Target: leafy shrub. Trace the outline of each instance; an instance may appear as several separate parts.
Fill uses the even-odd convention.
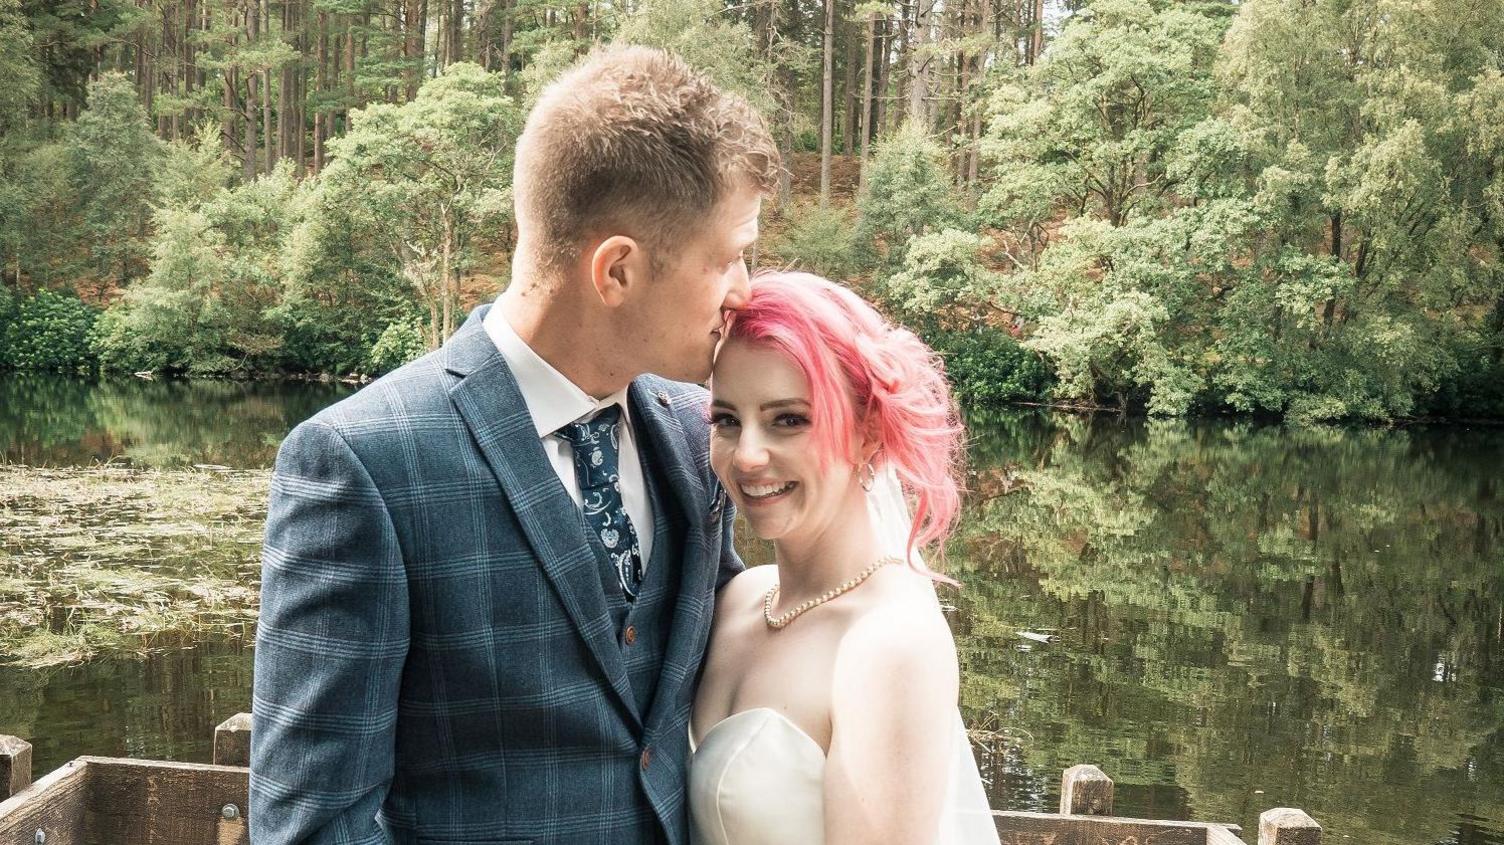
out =
[[[98,319],[91,334],[91,345],[102,369],[123,372],[161,371],[167,368],[176,355],[175,351],[142,329],[135,321],[131,320],[127,309],[117,306],[106,310]]]
[[[15,320],[17,308],[16,298],[4,284],[0,282],[0,367],[4,367],[10,359],[8,340],[10,329]]]
[[[858,237],[885,265],[894,266],[901,262],[906,245],[914,236],[946,228],[966,228],[961,211],[956,201],[943,150],[916,125],[907,122],[899,131],[878,144],[867,167],[865,184],[857,200],[859,214]]]
[[[74,372],[91,368],[95,361],[89,337],[99,313],[72,294],[42,289],[28,299],[16,301],[7,294],[8,304],[0,301],[0,359],[0,366],[22,369]],[[7,311],[10,319],[4,320]]]
[[[848,211],[832,206],[822,209],[816,204],[802,204],[794,206],[789,215],[787,230],[768,248],[770,252],[788,266],[833,279],[845,278],[859,269],[859,262],[852,239],[853,222]]]
[[[885,303],[910,324],[938,326],[948,312],[980,311],[992,300],[1000,282],[998,275],[984,266],[980,259],[981,251],[991,243],[987,238],[973,233],[948,228],[943,230],[914,236],[905,247],[903,260],[898,270],[881,281],[879,288]],[[972,313],[965,323],[973,324],[980,315]]]
[[[1013,402],[1044,400],[1054,382],[1053,372],[1039,354],[1025,348],[1003,331],[990,326],[967,331],[940,333],[927,339],[944,360],[948,376],[960,402],[970,409],[994,407]]]
[[[377,374],[388,372],[428,352],[421,327],[413,320],[403,320],[387,325],[371,349],[368,360],[371,372]]]
[[[370,350],[377,339],[380,313],[375,303],[362,302],[369,310],[362,310],[354,304],[341,302],[327,303],[311,299],[297,298],[284,303],[275,312],[282,327],[281,368],[291,372],[341,374],[365,371]]]

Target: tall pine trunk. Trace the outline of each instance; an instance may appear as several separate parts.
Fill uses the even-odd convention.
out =
[[[863,72],[863,86],[861,116],[861,134],[859,184],[864,186],[866,182],[866,172],[874,126],[874,65],[875,45],[877,38],[877,14],[872,12],[868,14],[866,27],[865,60]]]
[[[931,128],[929,105],[932,59],[926,48],[930,40],[930,29],[932,25],[935,0],[917,0],[908,42],[908,78],[909,84],[906,116],[927,131]]]
[[[821,147],[820,172],[820,207],[825,209],[829,205],[832,146],[832,133],[834,125],[833,100],[834,52],[835,0],[825,0],[825,23],[823,36],[821,125],[820,129]]]

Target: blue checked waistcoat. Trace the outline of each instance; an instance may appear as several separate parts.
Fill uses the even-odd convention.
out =
[[[732,511],[708,466],[703,389],[644,376],[630,386],[628,401],[655,515],[655,544],[641,596],[628,606],[599,544],[587,536],[580,512],[551,468],[514,380],[475,313],[448,344],[301,424],[283,443],[274,473],[263,555],[262,607],[256,642],[249,822],[253,845],[292,843],[688,843],[684,788],[692,688],[708,638],[715,589],[742,567],[730,543]]]

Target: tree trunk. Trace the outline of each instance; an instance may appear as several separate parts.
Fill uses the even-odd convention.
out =
[[[515,18],[516,0],[502,0],[503,15],[502,20],[501,42],[499,48],[499,52],[506,78],[510,80],[512,72],[512,47]]]
[[[832,144],[832,132],[834,123],[833,104],[834,48],[835,0],[825,0],[825,23],[823,35],[821,126],[820,195],[819,202],[821,208],[827,208],[829,203]]]
[[[239,112],[235,96],[235,91],[238,84],[236,78],[236,69],[232,64],[221,70],[221,133],[222,143],[228,148],[234,150],[238,145],[236,118]],[[243,159],[244,150],[241,154]]]
[[[452,278],[452,243],[454,236],[454,226],[447,207],[443,214],[443,235],[441,259],[440,289],[443,297],[443,321],[440,343],[452,335],[454,327],[454,315],[457,303],[457,286]]]
[[[350,111],[359,106],[355,84],[356,48],[354,28],[348,20],[345,26],[344,46],[342,54],[343,62],[344,100],[341,112],[341,133],[350,131]]]
[[[403,54],[404,65],[403,74],[405,99],[411,101],[416,95],[422,63],[422,55],[421,0],[403,0],[401,21],[403,38]]]
[[[318,15],[317,69],[316,73],[315,90],[321,94],[327,92],[329,78],[328,67],[329,63],[328,12],[321,10]],[[322,171],[324,164],[324,143],[328,135],[328,122],[329,113],[326,106],[321,106],[314,111],[313,130],[313,173],[316,174]]]
[[[861,104],[861,95],[858,89],[857,63],[859,50],[857,45],[859,29],[853,20],[847,28],[848,32],[845,40],[844,81],[843,90],[844,116],[842,137],[844,154],[848,156],[854,155],[857,150],[858,110]]]
[[[261,123],[263,150],[266,172],[270,173],[276,164],[276,148],[273,127],[272,77],[270,68],[263,68],[258,85],[261,99]],[[270,10],[268,0],[260,0],[259,13],[253,10],[252,14],[257,14],[259,19],[258,32],[270,33]]]
[[[909,86],[906,117],[928,131],[931,124],[928,101],[930,94],[930,82],[932,58],[925,49],[930,40],[930,29],[932,25],[935,0],[917,0],[909,41],[908,58]]]
[[[892,114],[902,112],[891,107],[897,98],[889,90],[898,88],[892,78],[892,64],[890,60],[897,34],[896,22],[891,18],[884,16],[879,18],[879,29],[876,45],[879,51],[876,63],[876,80],[872,136],[874,143],[880,138],[885,128],[893,123]]]
[[[790,167],[792,163],[793,131],[793,71],[780,56],[782,34],[779,30],[783,0],[764,0],[767,5],[766,27],[759,42],[765,58],[773,68],[772,82],[775,110],[772,129],[775,140],[786,166],[780,169],[777,194],[779,207],[787,208],[792,194]]]
[[[867,168],[873,134],[875,112],[873,100],[874,88],[874,56],[877,37],[877,14],[873,12],[868,14],[866,29],[866,42],[861,117],[861,137],[859,179],[859,184],[865,186]]]
[[[451,63],[465,60],[464,42],[465,0],[453,0],[450,24],[452,52]]]

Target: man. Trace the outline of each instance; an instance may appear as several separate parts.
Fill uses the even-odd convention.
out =
[[[595,53],[544,91],[518,142],[514,179],[518,232],[512,284],[488,311],[479,312],[441,349],[396,371],[296,428],[279,452],[265,537],[262,606],[256,651],[249,823],[254,843],[684,843],[688,715],[717,587],[741,567],[730,543],[731,509],[708,466],[704,391],[688,383],[705,381],[724,320],[748,296],[744,252],[757,237],[761,197],[776,181],[777,151],[755,111],[662,51],[615,47]]]

